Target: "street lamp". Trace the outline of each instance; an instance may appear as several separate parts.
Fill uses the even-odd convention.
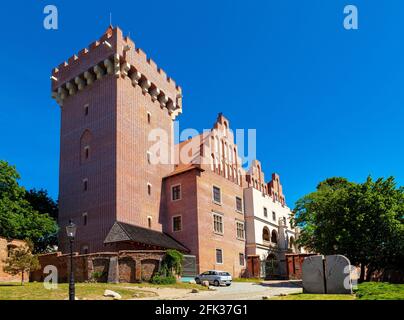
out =
[[[76,233],[77,228],[75,224],[74,224],[72,220],[70,220],[68,226],[66,226],[67,238],[69,239],[70,245],[70,270],[69,291],[69,300],[75,300],[75,287],[74,280],[73,259],[73,243]]]

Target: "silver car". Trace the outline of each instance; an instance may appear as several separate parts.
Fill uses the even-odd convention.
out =
[[[200,284],[204,281],[208,281],[210,285],[211,284],[218,286],[223,285],[230,286],[232,281],[232,277],[230,273],[222,271],[214,270],[209,270],[195,277],[196,284]]]

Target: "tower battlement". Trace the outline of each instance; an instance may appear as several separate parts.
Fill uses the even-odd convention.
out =
[[[93,42],[86,48],[82,49],[79,53],[72,56],[52,71],[52,96],[62,107],[65,100],[83,90],[94,82],[100,80],[105,76],[113,75],[131,81],[133,86],[140,86],[144,94],[148,94],[152,100],[160,103],[161,108],[166,108],[173,119],[182,112],[182,89],[150,58],[148,58],[145,52],[139,48],[136,48],[135,43],[128,37],[124,37],[122,31],[117,27],[113,28],[110,26],[99,40]]]

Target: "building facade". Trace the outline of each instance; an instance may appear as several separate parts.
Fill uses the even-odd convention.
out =
[[[228,119],[220,113],[211,130],[175,145],[173,122],[182,111],[182,89],[118,28],[109,27],[102,37],[54,69],[52,76],[52,94],[61,108],[61,133],[59,203],[59,222],[62,231],[72,219],[78,227],[74,250],[82,254],[128,250],[155,250],[176,249],[195,257],[196,272],[217,269],[227,271],[238,277],[249,274],[248,261],[252,257],[258,257],[259,262],[266,261],[271,250],[277,253],[276,257],[279,261],[297,237],[289,223],[290,211],[286,205],[278,175],[273,175],[271,181],[267,184],[259,162],[255,161],[248,171],[244,170]],[[61,231],[59,239],[62,252],[67,252],[67,239]]]

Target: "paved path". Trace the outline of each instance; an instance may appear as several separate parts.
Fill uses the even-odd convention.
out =
[[[201,291],[198,293],[191,293],[191,290],[186,289],[154,288],[142,288],[141,290],[153,292],[156,296],[144,298],[139,300],[205,300],[262,300],[263,296],[271,297],[283,294],[297,293],[302,292],[300,283],[295,281],[265,281],[261,283],[235,282],[229,287],[212,287],[215,291]]]
[[[299,293],[303,291],[299,283],[287,281],[265,281],[262,283],[251,283],[235,282],[229,287],[215,287],[216,291],[204,291],[194,295],[190,294],[185,297],[181,298],[185,300],[191,299],[204,300],[262,300],[263,296],[272,297],[282,294]]]

